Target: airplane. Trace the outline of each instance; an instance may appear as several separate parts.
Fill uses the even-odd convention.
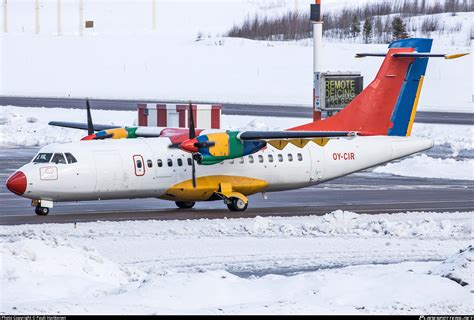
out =
[[[432,39],[412,38],[392,42],[386,54],[358,54],[357,57],[382,56],[384,60],[374,80],[341,111],[331,117],[282,131],[241,131],[196,129],[194,125],[194,108],[190,104],[189,117],[189,128],[125,127],[93,124],[88,101],[87,106],[87,123],[77,123],[53,121],[48,124],[89,131],[81,141],[51,144],[42,148],[29,163],[25,164],[8,178],[6,185],[11,192],[31,200],[37,215],[47,215],[54,202],[138,198],[156,198],[173,201],[182,209],[192,208],[197,201],[222,200],[232,212],[247,210],[249,195],[302,188],[318,184],[426,150],[433,146],[433,140],[410,137],[428,60],[432,57],[456,58],[462,55],[431,54]]]

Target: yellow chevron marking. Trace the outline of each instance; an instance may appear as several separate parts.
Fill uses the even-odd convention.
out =
[[[177,201],[206,201],[215,193],[220,193],[227,197],[236,197],[245,201],[247,201],[244,195],[249,195],[261,192],[268,186],[268,181],[240,176],[215,175],[217,176],[210,176],[200,177],[196,179],[196,188],[193,189],[192,180],[187,180],[174,185],[167,190],[164,195],[159,198],[163,199]]]
[[[310,140],[306,139],[293,139],[289,141],[291,142],[290,143],[300,148],[304,148]]]
[[[445,59],[454,59],[464,56],[469,55],[469,53],[461,53],[457,54],[445,55]]]
[[[409,124],[406,135],[409,136],[411,135],[413,125],[417,109],[419,99],[424,79],[424,76],[421,76],[419,81],[419,85],[417,90],[415,100],[413,106]]]
[[[228,156],[229,154],[229,138],[227,133],[212,133],[214,134],[209,134],[207,135],[209,140],[215,142],[215,146],[209,147],[209,153],[213,156]]]
[[[267,143],[279,150],[283,150],[289,143],[289,141],[287,140],[271,140]]]
[[[324,147],[329,141],[329,139],[327,138],[318,138],[311,140],[318,145],[322,147]]]

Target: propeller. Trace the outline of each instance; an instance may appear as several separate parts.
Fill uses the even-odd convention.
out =
[[[205,148],[214,146],[216,142],[210,141],[201,141],[203,142],[197,140],[193,110],[191,102],[189,104],[189,122],[188,120],[189,128],[188,138],[184,141],[176,143],[169,145],[169,149],[180,149],[188,152],[192,154],[192,180],[193,188],[196,188],[196,173],[195,162],[201,163],[202,159],[202,155],[198,152],[200,148]]]
[[[90,109],[90,105],[89,100],[90,99],[86,98],[86,103],[87,115],[87,119],[88,135],[90,135],[94,134],[94,130],[91,113]]]
[[[189,104],[189,138],[190,140],[195,138],[196,137],[195,128],[194,118],[191,101]],[[197,184],[196,183],[196,179],[195,164],[196,160],[195,157],[200,154],[192,152],[192,180],[193,188],[196,188]]]

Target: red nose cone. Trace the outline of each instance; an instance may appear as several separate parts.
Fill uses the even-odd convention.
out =
[[[189,139],[182,142],[180,146],[181,149],[190,152],[198,152],[198,148],[193,145],[197,142],[197,139],[195,138],[193,139]]]
[[[26,177],[24,173],[20,171],[18,171],[9,177],[6,183],[7,188],[12,192],[18,195],[22,195],[25,191],[27,186],[27,181]]]

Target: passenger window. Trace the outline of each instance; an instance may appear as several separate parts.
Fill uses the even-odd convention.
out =
[[[283,162],[283,158],[282,154],[278,154],[278,160],[279,162]]]
[[[192,159],[191,158],[187,158],[187,164],[190,166],[192,166]]]
[[[173,164],[171,159],[167,159],[167,163],[168,167],[172,167]]]
[[[244,163],[244,158],[242,157],[240,158],[239,159],[239,163],[242,164]]]
[[[252,155],[251,155],[247,157],[249,158],[248,159],[249,163],[254,163],[254,159]]]
[[[178,166],[182,166],[183,164],[183,162],[181,158],[178,158],[177,160]]]
[[[258,155],[258,161],[261,163],[263,163],[264,160],[263,155]]]
[[[70,153],[65,153],[66,158],[68,163],[70,164],[72,163],[76,163],[77,161],[74,156]]]
[[[65,164],[66,162],[66,161],[63,154],[61,153],[55,153],[52,158],[51,162],[57,164]]]
[[[292,154],[288,154],[288,161],[291,162],[293,161],[293,155]]]
[[[35,163],[48,163],[50,160],[52,156],[52,153],[39,153],[35,158],[33,161]]]
[[[298,161],[302,161],[303,159],[302,154],[300,153],[297,154]]]
[[[158,159],[157,162],[158,167],[162,167],[163,165],[163,163],[161,159]]]
[[[273,162],[273,155],[269,154],[268,157],[269,162]]]
[[[153,164],[152,165],[152,160],[147,160],[147,166],[150,168],[152,168]]]
[[[142,166],[142,161],[140,160],[136,160],[136,165],[138,169],[141,169],[143,165]]]

